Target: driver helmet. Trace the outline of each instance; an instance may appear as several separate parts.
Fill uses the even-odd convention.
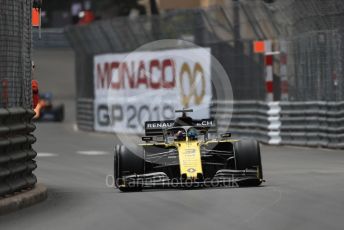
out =
[[[188,131],[187,136],[188,134],[188,138],[193,139],[197,139],[198,137],[198,131],[194,128],[190,128]]]
[[[41,96],[41,98],[47,101],[51,102],[53,97],[52,93],[48,92],[49,93],[43,93]]]
[[[183,131],[181,130],[180,130],[175,134],[177,135],[175,135],[177,140],[183,140],[185,136]]]

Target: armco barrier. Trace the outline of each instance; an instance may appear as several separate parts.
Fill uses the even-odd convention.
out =
[[[274,145],[280,144],[332,148],[344,148],[344,102],[273,102],[251,101],[237,101],[233,102],[223,101],[213,101],[211,108],[211,116],[215,118],[219,128],[219,133],[224,132],[230,122],[229,131],[235,136],[255,138],[263,143]],[[78,125],[81,130],[94,130],[93,99],[87,99],[83,98],[78,100]]]
[[[211,114],[217,121],[219,129],[219,132],[223,132],[227,127],[230,121],[229,131],[234,135],[254,138],[264,143],[271,144],[280,144],[281,140],[279,131],[281,124],[279,118],[280,110],[279,103],[275,102],[268,103],[257,101],[237,101],[233,102],[221,101],[214,101],[211,110]]]
[[[288,144],[317,147],[340,148],[344,148],[344,102],[280,102],[281,110],[281,130],[282,144]]]
[[[344,148],[344,102],[270,102],[270,103],[255,101],[241,101],[232,103],[223,102],[214,102],[221,105],[217,111],[215,116],[220,126],[226,124],[226,115],[228,121],[228,116],[232,111],[232,117],[230,127],[230,131],[234,134],[241,136],[253,137],[264,143],[271,144],[280,144],[330,148]]]
[[[41,38],[39,38],[39,33],[38,29],[33,29],[32,38],[33,46],[35,49],[40,48],[70,48],[70,44],[65,35],[64,30],[63,28],[46,28],[41,30]]]
[[[37,166],[34,159],[37,154],[32,148],[31,145],[37,140],[31,133],[35,130],[35,126],[31,121],[34,114],[34,110],[19,108],[13,108],[5,109],[1,108],[0,111],[0,196],[8,195],[21,190],[33,187],[37,181],[36,177],[32,172]]]
[[[79,129],[82,130],[89,131],[93,131],[94,129],[94,104],[93,99],[85,98],[80,98],[78,99],[77,100],[77,124]]]

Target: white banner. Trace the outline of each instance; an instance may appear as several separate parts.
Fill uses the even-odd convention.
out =
[[[99,131],[129,133],[143,133],[144,122],[150,120],[169,120],[176,118],[175,109],[190,108],[194,109],[194,113],[189,115],[199,119],[209,117],[209,106],[211,102],[212,95],[210,62],[211,58],[210,49],[196,48],[186,49],[128,53],[129,54],[109,54],[94,56],[95,117],[95,130]]]

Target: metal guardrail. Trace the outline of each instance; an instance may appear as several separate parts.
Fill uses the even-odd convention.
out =
[[[280,109],[279,104],[275,102],[267,103],[259,101],[237,101],[233,102],[219,101],[214,101],[211,111],[211,115],[217,120],[219,132],[230,131],[233,135],[243,137],[249,137],[254,138],[264,143],[271,144],[279,144],[281,140],[279,134],[280,123],[279,118]],[[226,130],[228,125],[229,123],[229,130]]]
[[[241,101],[233,103],[227,102],[218,102],[221,106],[221,110],[213,111],[220,127],[227,124],[232,112],[232,117],[230,125],[230,131],[234,134],[239,136],[252,137],[264,143],[271,144],[279,144],[294,145],[314,147],[337,148],[344,148],[344,102],[273,102],[269,103],[256,101]]]
[[[36,176],[32,173],[37,167],[36,163],[34,159],[37,154],[32,148],[31,145],[37,140],[31,133],[35,130],[35,126],[31,121],[34,114],[33,110],[21,108],[13,108],[5,109],[1,108],[0,111],[0,196],[8,195],[21,190],[33,187],[37,181]]]
[[[274,145],[284,144],[287,145],[296,145],[314,147],[337,148],[344,148],[344,102],[273,102],[251,101],[237,101],[233,102],[223,101],[213,101],[211,108],[211,116],[217,120],[218,130],[220,132],[230,131],[234,136],[255,138],[263,143]],[[78,127],[83,130],[94,131],[93,99],[87,99],[83,98],[78,100]],[[230,121],[229,130],[227,129]]]
[[[282,144],[288,144],[317,147],[340,148],[344,148],[344,102],[280,102],[281,109],[280,118],[282,126],[280,128],[282,140]]]
[[[79,98],[77,101],[77,124],[79,129],[82,130],[89,131],[93,131],[94,129],[94,104],[93,99],[85,98]]]
[[[32,37],[33,43],[33,47],[36,48],[70,48],[70,44],[65,35],[64,28],[52,28],[48,29],[42,29],[41,34],[41,38],[39,38],[39,33],[38,29],[33,29]]]

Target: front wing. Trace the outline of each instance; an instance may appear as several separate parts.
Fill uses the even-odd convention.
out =
[[[205,179],[202,178],[193,180],[189,179],[174,178],[170,178],[163,172],[159,172],[144,174],[131,175],[123,177],[124,183],[120,186],[127,187],[138,187],[149,188],[166,187],[170,188],[187,187],[193,188],[198,187],[216,187],[221,186],[234,187],[238,187],[243,182],[248,182],[252,180],[261,180],[259,176],[259,171],[250,169],[244,170],[236,170],[222,169],[217,171],[213,178]]]

